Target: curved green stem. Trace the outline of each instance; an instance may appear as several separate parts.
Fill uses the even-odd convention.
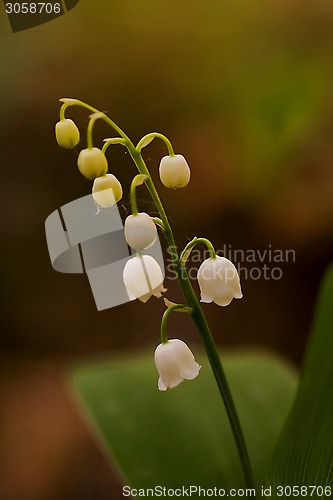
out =
[[[183,311],[191,314],[193,311],[192,309],[182,304],[175,304],[167,308],[162,317],[161,324],[161,340],[162,344],[166,344],[168,341],[168,339],[166,331],[166,326],[167,318],[169,317],[170,313],[178,309],[185,310]]]
[[[142,147],[143,147],[149,144],[154,138],[158,138],[164,141],[168,149],[169,156],[171,156],[171,157],[175,155],[174,152],[172,145],[170,141],[167,137],[160,133],[154,132],[153,132],[144,136],[139,142],[136,147],[137,152],[141,152]]]
[[[181,254],[179,259],[182,265],[184,266],[194,246],[198,244],[205,244],[208,250],[210,255],[210,259],[216,259],[216,253],[214,248],[212,244],[208,239],[204,238],[200,238],[194,237],[185,247]]]
[[[65,120],[65,113],[66,109],[69,105],[68,103],[64,103],[64,105],[63,103],[60,109],[60,119],[61,121]]]
[[[93,147],[93,136],[92,134],[94,125],[96,120],[104,117],[105,116],[104,113],[100,112],[94,112],[94,113],[90,115],[90,118],[87,129],[87,145],[88,149],[92,149]]]
[[[91,118],[89,121],[87,129],[87,145],[88,149],[92,149],[93,147],[93,135],[92,137],[93,128],[95,120],[94,118]]]
[[[143,174],[137,174],[133,179],[131,184],[130,193],[130,198],[132,211],[132,215],[138,215],[137,201],[136,198],[136,187],[143,184],[148,178],[148,176]]]
[[[124,139],[126,144],[131,144],[133,147],[135,149],[133,144],[129,138],[118,125],[105,114],[100,112],[99,110],[89,105],[84,102],[77,99],[60,99],[60,101],[65,103],[61,106],[60,113],[60,119],[62,114],[64,114],[65,109],[70,106],[79,106],[84,108],[94,113],[101,113],[102,116],[100,118],[104,120],[107,123]]]
[[[65,118],[65,112],[67,108],[68,107],[74,105],[75,105],[80,102],[82,102],[77,99],[69,98],[62,98],[58,100],[63,103],[60,109],[60,120],[64,120]]]
[[[116,138],[112,138],[104,139],[105,144],[104,144],[102,148],[102,151],[105,155],[105,153],[107,149],[110,145],[119,144],[123,144],[121,145],[125,146],[126,142],[123,138],[114,137]]]

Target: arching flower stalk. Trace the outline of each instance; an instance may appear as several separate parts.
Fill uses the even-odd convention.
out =
[[[185,300],[185,306],[173,305],[167,309],[164,318],[169,314],[170,309],[187,308],[196,326],[214,373],[215,378],[229,418],[243,471],[246,484],[249,488],[254,488],[253,476],[246,446],[238,416],[232,396],[212,334],[186,271],[186,261],[193,246],[203,242],[210,251],[210,258],[201,265],[198,276],[202,300],[215,302],[221,305],[227,305],[233,297],[240,298],[241,294],[238,276],[229,277],[229,272],[234,265],[221,257],[217,257],[211,243],[204,238],[194,238],[179,256],[169,221],[142,154],[142,150],[155,138],[162,139],[168,150],[168,155],[162,158],[159,169],[161,182],[167,187],[175,189],[185,187],[190,179],[190,169],[184,157],[175,153],[169,139],[162,134],[155,132],[145,135],[136,146],[119,126],[108,116],[82,101],[67,98],[61,99],[60,122],[67,120],[64,114],[68,108],[75,105],[87,109],[91,114],[87,134],[87,148],[79,154],[78,162],[79,170],[89,179],[103,178],[98,182],[105,182],[108,170],[108,163],[105,155],[107,147],[113,144],[121,144],[126,148],[141,175],[158,212],[158,218],[153,218],[162,229],[169,248],[172,266],[178,277]],[[159,265],[152,256],[140,254],[142,250],[153,244],[156,234],[148,214],[137,212],[135,193],[133,198],[134,187],[131,199],[133,213],[125,225],[125,232],[128,243],[140,253],[126,261],[123,273],[124,283],[130,299],[138,298],[145,303],[152,295],[159,296],[165,291],[163,284],[163,275]],[[160,374],[159,389],[164,390],[168,387],[174,387],[186,378],[196,378],[200,368],[186,345],[179,338],[168,341],[165,336],[155,352],[155,361]],[[97,118],[106,122],[116,132],[117,137],[106,139],[102,150],[93,145],[92,131],[94,123]],[[57,140],[62,147],[71,147],[79,141],[76,129],[70,122],[56,126]],[[104,192],[95,188],[94,195]],[[120,197],[114,192],[114,200]],[[112,191],[118,190],[111,186]]]

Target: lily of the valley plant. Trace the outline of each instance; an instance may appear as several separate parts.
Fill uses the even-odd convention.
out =
[[[172,263],[177,274],[184,297],[184,304],[176,304],[165,299],[166,309],[161,322],[161,342],[155,350],[155,363],[159,373],[158,388],[162,391],[178,386],[184,379],[191,380],[198,376],[200,368],[188,346],[180,339],[167,339],[166,324],[169,314],[174,311],[188,313],[195,323],[212,367],[220,393],[224,402],[236,443],[246,483],[251,489],[255,486],[246,446],[235,406],[214,340],[198,300],[194,292],[186,270],[186,262],[193,247],[198,244],[203,244],[208,248],[209,256],[200,266],[197,277],[201,293],[201,302],[213,302],[220,306],[226,306],[235,298],[240,299],[242,295],[238,274],[235,266],[228,259],[216,255],[213,245],[205,238],[193,238],[186,246],[182,252],[178,254],[171,227],[155,186],[142,155],[142,150],[155,138],[161,139],[167,147],[168,154],[162,158],[159,167],[160,180],[165,187],[175,189],[184,188],[190,182],[190,169],[184,157],[180,154],[175,154],[170,141],[162,134],[153,132],[146,135],[135,146],[122,129],[105,114],[78,99],[61,99],[60,120],[55,127],[56,138],[59,145],[65,148],[73,148],[80,143],[80,133],[74,122],[65,116],[66,110],[72,106],[81,106],[91,112],[87,130],[87,147],[79,152],[77,161],[78,169],[88,180],[93,181],[92,195],[100,210],[111,207],[121,199],[123,194],[121,183],[109,170],[106,154],[107,148],[113,144],[121,144],[127,149],[139,172],[132,181],[130,192],[132,214],[127,217],[124,225],[125,237],[128,245],[137,252],[135,256],[128,259],[123,269],[123,279],[129,298],[147,302],[152,296],[161,297],[166,290],[163,283],[163,273],[157,261],[151,255],[143,255],[142,251],[152,246],[157,238],[157,225],[163,233],[171,253]],[[137,210],[136,190],[142,183],[146,186],[159,214],[158,218]],[[117,137],[106,138],[101,149],[93,145],[93,129],[96,119],[102,119],[117,133]]]

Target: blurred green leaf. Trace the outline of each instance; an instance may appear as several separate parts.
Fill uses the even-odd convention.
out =
[[[175,389],[162,393],[157,390],[157,374],[152,357],[147,355],[130,359],[117,359],[81,368],[74,373],[73,383],[90,416],[92,422],[117,467],[124,482],[132,487],[143,488],[159,485],[172,488],[184,485],[198,485],[205,487],[235,488],[244,486],[242,473],[230,428],[211,370],[205,359],[200,361],[203,366],[199,376],[191,382],[186,381]],[[262,484],[268,460],[292,403],[296,388],[297,378],[292,370],[270,355],[244,353],[224,356],[225,367],[239,412],[258,484]]]
[[[333,266],[331,266],[323,282],[314,323],[312,336],[305,361],[299,388],[295,402],[273,456],[268,479],[268,484],[273,486],[316,485],[321,487],[332,486],[333,472],[333,393],[332,389],[333,367]],[[287,496],[278,496],[272,498],[287,498]],[[316,498],[323,498],[320,493]]]

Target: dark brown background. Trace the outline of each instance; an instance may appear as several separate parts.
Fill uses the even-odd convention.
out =
[[[333,235],[333,110],[332,89],[333,7],[330,1],[287,0],[231,3],[212,0],[203,2],[151,1],[81,1],[77,7],[63,17],[26,32],[12,34],[3,9],[1,13],[1,214],[2,254],[1,335],[0,498],[6,500],[102,500],[121,497],[121,485],[93,441],[68,390],[64,377],[73,363],[102,355],[120,355],[144,346],[153,351],[159,340],[159,325],[163,302],[152,299],[145,305],[137,302],[97,313],[86,277],[54,273],[50,265],[44,234],[44,220],[56,208],[89,192],[92,186],[76,171],[76,152],[58,149],[54,136],[60,97],[78,97],[107,112],[135,141],[150,131],[161,131],[172,139],[176,152],[184,154],[192,169],[192,180],[187,189],[172,192],[158,185],[180,247],[195,235],[209,237],[218,248],[230,244],[235,249],[295,249],[296,262],[281,263],[282,280],[244,280],[242,284],[245,298],[224,309],[211,305],[204,308],[220,347],[255,346],[273,349],[299,364],[304,351],[320,279],[332,256]],[[121,145],[108,149],[110,169],[121,180],[126,194],[135,171]],[[196,333],[185,317],[171,318],[172,336],[198,343]],[[144,154],[156,180],[159,160],[166,152],[164,145],[156,140]],[[75,109],[67,115],[75,119],[84,134],[80,147],[84,147],[87,113]],[[103,137],[113,135],[104,123],[96,126],[96,146]],[[170,300],[182,300],[174,281],[166,280]],[[139,192],[141,210],[154,211],[143,187]],[[128,195],[124,194],[122,214],[128,210]]]

